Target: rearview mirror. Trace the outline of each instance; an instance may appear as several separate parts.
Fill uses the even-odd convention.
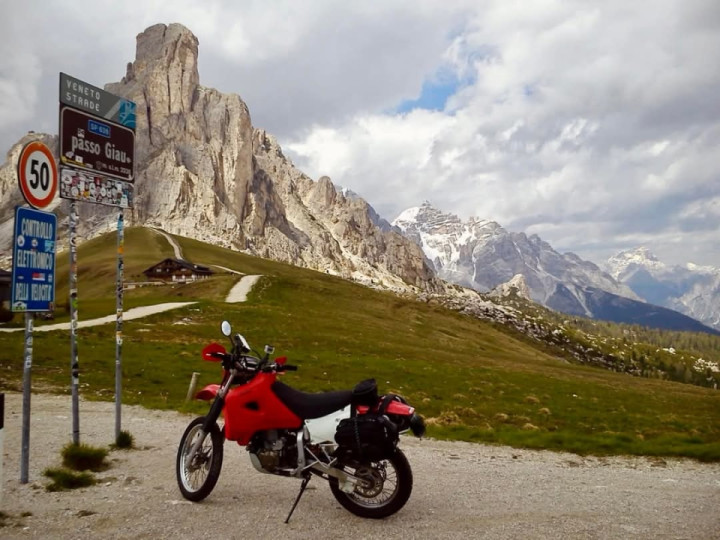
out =
[[[221,330],[224,335],[228,337],[231,335],[231,326],[229,322],[227,321],[223,321],[221,325]]]

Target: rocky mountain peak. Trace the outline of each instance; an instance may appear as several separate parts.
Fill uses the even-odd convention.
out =
[[[128,64],[126,75],[120,84],[128,84],[150,78],[160,83],[150,94],[157,99],[147,102],[150,107],[160,103],[168,104],[168,114],[178,114],[191,109],[193,97],[199,85],[198,60],[198,40],[190,30],[180,24],[157,24],[150,27],[136,37],[136,60]],[[168,74],[164,82],[162,79],[164,74]]]
[[[437,232],[443,231],[447,233],[462,225],[462,223],[459,217],[450,213],[445,213],[434,207],[429,201],[425,201],[418,207],[413,207],[404,211],[393,221],[393,225],[397,226],[404,230],[413,231],[428,231],[433,230]]]
[[[659,262],[659,260],[648,248],[641,246],[636,248],[622,251],[615,255],[614,258],[622,260],[635,261],[640,262],[644,261],[648,261]]]
[[[607,264],[608,271],[615,279],[624,280],[632,273],[639,269],[646,268],[651,268],[657,271],[661,271],[665,270],[665,266],[647,247],[638,247],[633,249],[621,251],[608,259]]]
[[[177,24],[151,26],[137,36],[136,57],[120,82],[105,85],[105,90],[133,101],[137,104],[135,146],[136,163],[134,209],[126,213],[125,224],[161,227],[167,232],[338,275],[382,288],[407,291],[413,288],[438,291],[441,287],[421,249],[389,226],[383,228],[379,217],[363,198],[344,198],[326,176],[315,182],[300,171],[285,157],[277,140],[266,131],[253,128],[247,106],[237,94],[226,94],[200,85],[198,70],[198,40],[189,29]],[[107,224],[116,222],[116,210],[104,206],[80,203],[78,236],[88,239],[108,230]],[[0,167],[0,193],[14,192],[14,162]],[[13,218],[9,196],[0,200],[0,232],[11,229]],[[67,200],[58,206],[58,213],[67,215]]]

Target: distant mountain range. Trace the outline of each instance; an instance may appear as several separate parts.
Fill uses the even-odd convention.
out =
[[[464,222],[452,214],[442,212],[426,201],[420,206],[405,210],[391,223],[418,244],[432,263],[438,277],[486,293],[521,277],[530,299],[551,309],[565,313],[619,322],[678,330],[713,331],[693,318],[674,311],[675,305],[665,307],[648,303],[639,290],[623,279],[618,279],[598,266],[571,253],[560,254],[536,235],[509,232],[496,222],[472,218]],[[628,269],[636,270],[636,266],[628,265]]]
[[[658,260],[648,249],[641,247],[636,249],[621,252],[609,259],[607,263],[608,272],[617,280],[632,289],[635,294],[647,302],[675,310],[700,321],[707,325],[720,330],[720,268],[701,266],[690,263],[683,266],[669,266]]]
[[[514,289],[546,307],[569,314],[683,330],[709,330],[697,321],[671,310],[679,310],[720,329],[720,271],[706,268],[666,268],[649,255],[621,254],[611,261],[610,273],[570,253],[560,254],[536,235],[509,232],[495,222],[473,218],[465,222],[426,203],[403,212],[391,225],[362,198],[349,190],[336,188],[327,176],[313,181],[289,161],[272,135],[252,126],[248,108],[237,94],[225,94],[199,84],[197,38],[183,25],[153,25],[137,36],[136,60],[127,65],[126,75],[118,82],[105,85],[105,90],[137,102],[136,160],[134,208],[125,214],[125,225],[158,227],[175,234],[336,275],[397,292],[455,294],[455,289],[435,277],[484,292]],[[16,180],[17,159],[24,143],[39,139],[56,149],[57,136],[32,132],[21,139],[8,151],[7,160],[0,168],[0,266],[10,267],[14,206],[22,203]],[[78,205],[79,220],[78,237],[88,239],[115,228],[118,210],[83,202]],[[50,208],[58,217],[61,247],[66,241],[69,201],[57,199]]]

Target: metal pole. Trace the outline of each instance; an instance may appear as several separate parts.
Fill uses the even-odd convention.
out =
[[[32,352],[33,348],[33,320],[30,312],[25,312],[25,336],[24,359],[23,386],[23,404],[21,460],[21,473],[20,482],[24,484],[28,483],[29,459],[30,419],[31,381]]]
[[[70,246],[70,268],[69,287],[71,342],[71,376],[72,410],[73,419],[72,424],[72,433],[73,443],[79,445],[79,409],[78,398],[79,376],[79,366],[77,346],[77,332],[78,320],[77,261],[76,228],[78,222],[77,205],[76,200],[70,200],[69,240]]]
[[[117,442],[120,435],[121,429],[121,393],[122,371],[121,367],[122,351],[123,302],[123,260],[124,238],[124,218],[123,209],[121,208],[119,213],[117,227],[117,278],[116,291],[117,295],[116,308],[116,350],[115,373],[115,401],[116,407],[115,438]]]

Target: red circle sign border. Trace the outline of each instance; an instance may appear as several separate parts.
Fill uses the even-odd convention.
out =
[[[55,196],[58,186],[58,171],[54,156],[48,146],[40,141],[33,141],[24,146],[18,160],[18,178],[21,191],[27,202],[36,209],[41,209],[47,207]],[[30,155],[38,150],[46,156],[51,165],[51,187],[49,195],[43,199],[39,199],[33,196],[27,184],[27,179],[25,176],[25,166]]]

